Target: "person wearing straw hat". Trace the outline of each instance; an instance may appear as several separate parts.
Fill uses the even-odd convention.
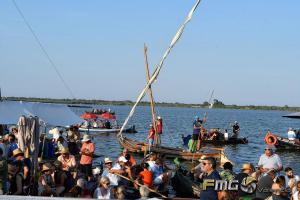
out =
[[[82,146],[80,150],[81,157],[80,162],[80,166],[81,172],[87,176],[89,181],[92,179],[92,165],[93,155],[95,150],[94,143],[91,142],[91,138],[90,135],[86,134],[83,137],[82,142]]]
[[[73,171],[76,167],[76,163],[75,156],[70,154],[69,149],[67,148],[62,148],[60,152],[60,155],[57,160],[61,162],[62,164],[62,169],[67,172],[69,172]]]
[[[38,195],[41,196],[48,196],[55,195],[56,197],[55,187],[55,183],[51,175],[53,171],[53,168],[51,164],[49,163],[44,163],[41,170],[42,175],[40,177],[38,181]]]
[[[250,196],[255,193],[255,186],[251,183],[255,183],[257,182],[255,178],[251,175],[254,173],[254,168],[253,164],[249,163],[244,163],[241,168],[241,169],[240,173],[238,173],[235,179],[238,180],[239,184],[238,192],[240,197],[252,197],[254,196]]]
[[[108,157],[107,156],[104,160],[104,169],[102,175],[103,176],[104,176],[108,177],[112,186],[118,186],[119,180],[120,178],[116,175],[113,173],[117,171],[115,170],[119,170],[122,168],[118,165],[113,166],[113,161]]]
[[[24,155],[25,154],[21,151],[22,150],[18,148],[13,151],[13,156],[15,160],[14,162],[17,161],[21,161],[23,166],[24,185],[27,186],[31,185],[30,184],[30,178],[31,178],[30,176],[31,162],[29,158],[25,158]]]

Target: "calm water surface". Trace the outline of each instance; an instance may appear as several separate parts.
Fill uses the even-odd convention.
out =
[[[264,139],[267,128],[273,132],[285,137],[288,127],[292,127],[296,129],[300,129],[300,120],[280,117],[287,112],[277,111],[264,111],[242,110],[214,109],[182,108],[157,107],[156,112],[164,119],[164,128],[162,138],[163,145],[170,146],[182,146],[181,134],[192,134],[192,123],[195,116],[203,117],[206,111],[208,114],[208,119],[205,125],[205,129],[216,128],[226,129],[230,130],[230,122],[238,121],[240,125],[240,137],[248,137],[249,144],[231,145],[225,146],[225,151],[230,160],[235,163],[235,171],[238,171],[242,164],[246,162],[250,162],[256,165],[260,156],[264,151],[265,146]],[[129,124],[135,124],[138,133],[132,134],[126,134],[126,136],[141,141],[146,141],[150,122],[151,124],[151,111],[150,107],[144,106],[139,106]],[[96,144],[96,153],[104,156],[98,159],[102,160],[106,156],[116,159],[122,149],[116,139],[115,134],[101,134],[93,137]],[[296,173],[300,176],[300,151],[296,152],[282,151],[284,152],[276,152],[281,158],[285,167],[289,166],[293,168]],[[105,109],[111,108],[116,114],[118,121],[122,123],[125,119],[130,111],[131,107],[127,106],[105,106],[99,107],[94,107]],[[79,115],[86,110],[77,108],[73,110]]]

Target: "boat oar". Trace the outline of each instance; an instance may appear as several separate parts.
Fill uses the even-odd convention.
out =
[[[209,147],[202,147],[203,150],[203,148],[206,149],[217,150],[222,151],[225,149],[223,148]]]
[[[135,181],[130,179],[130,178],[124,176],[116,173],[114,174],[116,175],[127,180],[132,182],[138,185],[139,186],[144,186]],[[150,191],[159,195],[164,198],[168,198],[168,197],[160,193],[155,190],[152,189],[148,187],[149,191]]]

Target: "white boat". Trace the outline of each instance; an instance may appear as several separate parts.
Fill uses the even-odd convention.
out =
[[[118,133],[120,130],[120,128],[113,128],[109,129],[105,128],[87,128],[79,127],[79,131],[81,132],[98,133]],[[136,133],[137,131],[135,130],[135,126],[133,125],[129,127],[124,129],[123,132],[126,133]]]

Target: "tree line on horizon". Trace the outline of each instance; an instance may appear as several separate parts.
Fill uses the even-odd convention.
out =
[[[134,104],[134,102],[129,100],[117,101],[108,100],[86,99],[59,99],[47,98],[25,97],[2,97],[2,100],[21,101],[35,102],[48,103],[71,104],[69,105],[76,104],[81,104],[104,105],[128,105],[130,106]],[[300,107],[289,107],[288,105],[282,106],[269,106],[265,105],[261,106],[255,105],[249,105],[243,106],[232,104],[234,105],[226,105],[221,101],[217,99],[214,99],[213,102],[214,103],[213,108],[228,109],[232,109],[255,110],[268,110],[293,111],[300,111]],[[167,107],[185,107],[190,108],[194,107],[207,108],[209,107],[210,103],[206,101],[201,104],[190,104],[177,102],[173,103],[165,102],[156,102],[154,103],[158,106]],[[150,102],[145,101],[141,101],[140,105],[145,106],[150,106]]]

